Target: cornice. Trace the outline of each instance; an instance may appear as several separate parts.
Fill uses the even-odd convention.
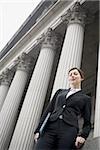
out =
[[[16,56],[23,52],[28,53],[34,49],[39,43],[39,39],[41,38],[41,34],[42,35],[46,32],[49,27],[51,27],[54,31],[57,27],[57,26],[61,24],[62,22],[61,16],[67,11],[68,11],[68,9],[72,7],[77,0],[75,1],[71,0],[73,1],[64,1],[58,0],[57,3],[50,8],[49,11],[48,11],[42,16],[41,16],[40,20],[38,20],[34,26],[20,39],[13,48],[10,49],[9,53],[7,53],[4,58],[0,60],[0,66],[1,70],[0,73],[3,69],[3,68],[7,66],[8,67],[12,65],[10,64],[13,64],[12,60],[14,60]],[[81,2],[83,1],[81,0],[80,0]]]

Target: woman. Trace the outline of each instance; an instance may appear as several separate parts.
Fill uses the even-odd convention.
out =
[[[68,74],[68,78],[70,86],[70,88],[68,89],[59,89],[54,95],[52,100],[45,111],[36,130],[35,131],[35,135],[34,139],[36,143],[36,150],[71,150],[76,148],[80,148],[85,142],[88,136],[91,129],[91,124],[90,120],[91,114],[91,99],[89,96],[85,95],[81,89],[81,83],[84,79],[84,77],[83,73],[80,69],[76,68],[73,68],[69,70]],[[51,114],[45,127],[44,132],[41,136],[39,131],[42,124],[46,117],[49,112],[51,112]],[[84,121],[83,127],[81,132],[79,134],[78,117],[80,115],[83,117]]]

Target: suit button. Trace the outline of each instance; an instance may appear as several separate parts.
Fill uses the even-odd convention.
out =
[[[63,119],[63,115],[61,115],[60,114],[59,119]]]
[[[63,108],[67,107],[65,106],[67,105],[63,105]]]

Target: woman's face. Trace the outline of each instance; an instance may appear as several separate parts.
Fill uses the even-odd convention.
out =
[[[68,79],[70,84],[72,85],[76,85],[74,86],[79,85],[80,85],[82,80],[83,80],[81,77],[81,76],[77,69],[73,69],[75,70],[71,70],[68,75]]]

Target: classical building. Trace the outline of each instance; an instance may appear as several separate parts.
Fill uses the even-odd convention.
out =
[[[33,150],[34,144],[34,131],[39,121],[41,115],[46,106],[50,100],[55,91],[60,88],[68,88],[67,75],[67,71],[72,67],[78,67],[82,69],[85,73],[85,80],[82,85],[85,92],[92,97],[92,114],[91,118],[92,126],[91,132],[83,149],[84,150],[100,150],[100,63],[99,30],[99,0],[94,1],[82,0],[45,0],[40,2],[40,3],[36,8],[30,15],[8,43],[0,53],[0,150]],[[79,120],[80,127],[82,122],[82,119]]]

